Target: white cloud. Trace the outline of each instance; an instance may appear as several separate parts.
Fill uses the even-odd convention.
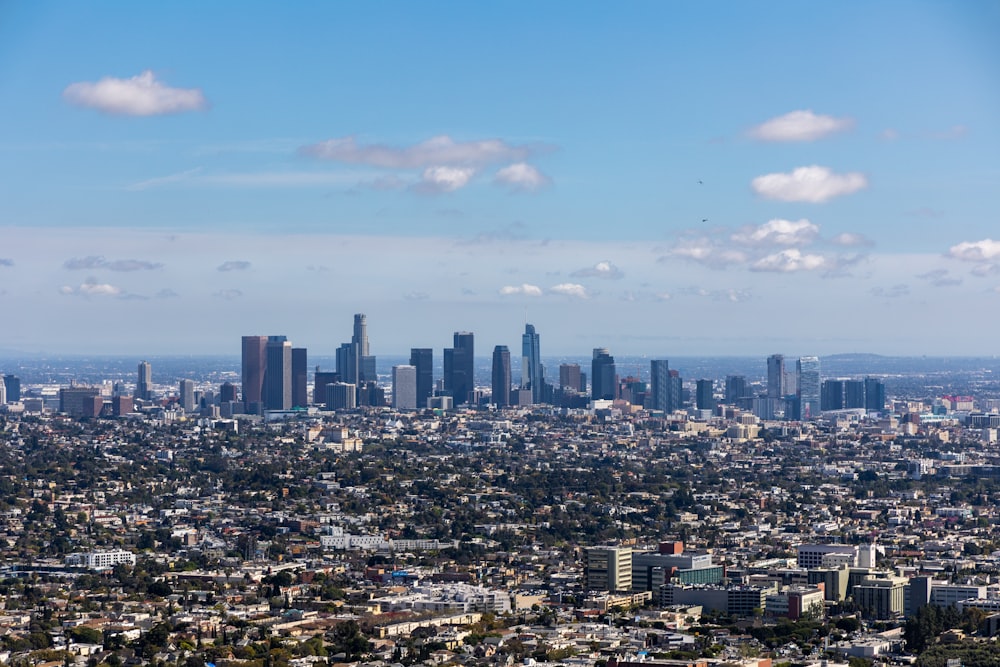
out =
[[[584,299],[586,299],[590,296],[586,289],[583,285],[571,283],[561,283],[550,288],[550,292],[557,294]]]
[[[892,128],[888,128],[879,133],[879,138],[885,141],[894,141],[898,139],[900,135],[898,131]]]
[[[231,261],[227,261],[218,266],[217,270],[221,272],[239,271],[248,270],[251,266],[251,262],[243,260],[235,260]]]
[[[609,261],[601,261],[591,267],[582,268],[571,273],[571,277],[590,277],[608,279],[620,279],[624,277],[624,273],[616,266]]]
[[[438,166],[426,168],[423,172],[421,180],[414,188],[420,192],[431,193],[453,192],[467,185],[475,173],[475,169],[468,167],[459,167]]]
[[[105,113],[139,116],[160,115],[202,110],[207,108],[207,101],[199,89],[171,88],[158,81],[152,71],[147,70],[137,76],[127,79],[105,77],[96,82],[79,82],[71,84],[63,91],[64,98],[74,105],[96,109]]]
[[[848,247],[870,246],[874,243],[864,235],[859,233],[844,232],[835,236],[830,239],[830,242],[836,245]]]
[[[429,299],[431,297],[428,293],[420,291],[412,291],[404,294],[402,298],[408,301],[421,301]]]
[[[192,169],[159,177],[155,177],[136,182],[125,186],[125,189],[129,191],[140,191],[165,185],[185,182],[190,180],[202,171],[202,167],[197,167]]]
[[[659,301],[667,301],[671,299],[672,295],[668,292],[662,292],[655,294],[655,298]]]
[[[769,120],[751,129],[749,133],[751,137],[762,141],[783,142],[792,142],[813,141],[853,127],[854,123],[851,118],[838,118],[827,115],[818,115],[809,110],[797,110]]]
[[[535,167],[524,162],[520,162],[499,169],[494,176],[494,182],[511,187],[512,189],[530,191],[539,189],[549,184],[551,180]]]
[[[810,254],[802,254],[800,250],[793,248],[763,257],[752,264],[750,270],[760,272],[778,272],[783,273],[816,270],[827,266],[827,259],[820,255]]]
[[[91,296],[118,296],[124,293],[121,288],[105,283],[99,283],[95,277],[89,277],[75,289],[69,286],[62,286],[59,291],[63,294],[68,295]]]
[[[499,139],[457,142],[445,134],[408,147],[397,147],[380,144],[359,145],[353,136],[332,139],[301,147],[300,152],[313,157],[351,164],[358,164],[391,169],[413,169],[437,165],[460,165],[473,166],[525,160],[533,151],[527,147],[511,145]]]
[[[535,285],[525,283],[519,286],[504,286],[499,290],[499,294],[506,296],[512,295],[541,296],[543,292],[541,288]]]
[[[853,193],[866,188],[868,184],[866,176],[856,171],[838,175],[826,167],[814,165],[795,169],[790,173],[773,173],[753,178],[752,189],[762,197],[781,201],[822,203],[836,197]]]
[[[819,232],[819,226],[806,219],[795,221],[780,219],[773,219],[761,225],[747,228],[732,235],[731,240],[740,244],[753,245],[770,245],[793,246],[807,245],[815,239]]]
[[[989,238],[978,241],[970,242],[963,242],[953,246],[949,250],[948,255],[953,258],[964,261],[975,262],[985,262],[1000,258],[1000,242]]]

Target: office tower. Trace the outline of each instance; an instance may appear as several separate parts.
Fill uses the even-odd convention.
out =
[[[410,358],[409,363],[416,368],[416,399],[418,409],[423,409],[427,407],[427,400],[433,395],[433,350],[430,348],[411,348]]]
[[[308,406],[307,377],[308,373],[307,358],[307,348],[292,348],[291,353],[291,406],[297,408],[304,408]]]
[[[715,406],[715,400],[713,394],[713,382],[709,379],[701,379],[696,381],[696,407],[700,410],[712,410]]]
[[[289,410],[292,406],[291,388],[292,382],[292,349],[291,344],[285,336],[268,336],[266,345],[265,377],[263,395],[263,405],[266,410]]]
[[[784,357],[780,354],[774,354],[767,358],[767,398],[778,399],[782,398],[787,394],[786,383]]]
[[[799,417],[803,420],[813,419],[819,417],[821,411],[820,400],[820,363],[818,358],[813,356],[799,358],[796,364],[797,376],[797,396],[799,408]]]
[[[594,348],[592,362],[591,385],[591,397],[595,400],[612,400],[616,398],[615,393],[617,388],[615,359],[606,348]]]
[[[409,365],[398,365],[392,367],[392,407],[397,410],[412,410],[418,408],[417,397],[417,370],[415,366]]]
[[[222,384],[219,391],[220,403],[235,402],[237,399],[237,393],[235,385],[227,381]]]
[[[587,590],[617,592],[629,591],[632,587],[632,549],[628,547],[589,547],[585,553],[585,586]]]
[[[445,390],[449,392],[454,399],[454,404],[459,405],[468,401],[469,393],[474,385],[474,335],[469,332],[455,332],[453,337],[454,347],[444,350],[444,371]]]
[[[340,381],[340,376],[338,372],[320,371],[317,365],[314,375],[314,380],[313,403],[319,405],[326,405],[327,401],[327,386]]]
[[[7,392],[5,383],[0,383],[0,405],[4,405],[8,402],[7,399]]]
[[[864,383],[865,402],[864,406],[868,411],[881,412],[885,410],[886,397],[884,384],[876,378],[865,378]]]
[[[242,392],[244,402],[249,412],[257,412],[251,408],[258,407],[262,404],[263,390],[267,359],[266,354],[267,336],[242,336]]]
[[[522,368],[521,389],[531,389],[532,402],[536,404],[543,402],[544,386],[544,378],[540,355],[540,335],[535,331],[535,327],[530,324],[525,324],[525,332],[522,336]]]
[[[672,412],[670,396],[671,392],[670,387],[670,376],[668,360],[651,360],[650,369],[651,369],[650,386],[648,405],[649,409],[667,412]]]
[[[373,382],[377,380],[375,369],[375,357],[370,356],[366,317],[363,313],[354,314],[353,332],[351,342],[342,344],[336,352],[337,371],[344,381],[360,386],[361,383],[366,381]]]
[[[356,393],[356,385],[351,383],[337,382],[327,386],[327,395],[326,402],[328,410],[348,410],[357,408]]]
[[[560,377],[560,387],[564,390],[581,391],[581,367],[577,364],[561,364],[559,369]]]
[[[684,404],[683,389],[683,381],[679,374],[679,371],[671,369],[669,372],[669,383],[668,381],[670,410],[671,412],[681,410]]]
[[[848,409],[860,409],[865,408],[865,385],[863,381],[859,380],[846,380],[844,383],[844,407]]]
[[[151,369],[151,364],[145,361],[140,361],[138,365],[138,371],[136,388],[134,393],[134,397],[140,400],[147,401],[151,399],[151,386],[152,382]]]
[[[839,410],[844,408],[844,382],[839,380],[826,380],[821,383],[820,400],[820,404],[821,410]]]
[[[193,380],[187,379],[183,379],[179,381],[179,389],[178,393],[180,406],[184,409],[185,412],[193,412],[195,408],[194,385]]]
[[[506,407],[511,405],[511,377],[510,354],[508,347],[503,345],[497,345],[494,349],[492,359],[492,402],[498,407]]]
[[[20,378],[12,374],[6,374],[3,378],[3,383],[6,394],[6,402],[15,403],[20,402],[21,398],[21,383]]]
[[[725,402],[733,405],[742,400],[750,397],[750,393],[747,384],[746,377],[741,375],[727,375],[725,382]]]

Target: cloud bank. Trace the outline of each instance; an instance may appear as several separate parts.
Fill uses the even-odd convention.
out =
[[[796,168],[791,173],[772,173],[754,178],[751,185],[755,193],[767,199],[791,202],[799,202],[822,203],[837,197],[850,194],[866,188],[868,184],[867,178],[859,172],[853,172],[838,174],[825,167],[814,165]]]
[[[832,116],[815,114],[810,110],[797,110],[771,119],[751,129],[748,134],[755,139],[768,142],[805,142],[814,141],[845,130],[851,129],[855,122],[849,118],[837,118]]]

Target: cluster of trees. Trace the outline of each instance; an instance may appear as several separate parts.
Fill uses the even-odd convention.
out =
[[[941,633],[951,629],[958,628],[968,633],[978,632],[983,624],[986,614],[981,610],[974,608],[967,608],[961,613],[953,606],[943,608],[935,605],[925,605],[907,620],[904,633],[907,649],[920,654],[933,644]]]

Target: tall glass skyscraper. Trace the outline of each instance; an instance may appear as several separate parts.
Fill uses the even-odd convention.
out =
[[[265,372],[267,365],[266,350],[267,336],[242,336],[242,393],[248,410],[253,406],[260,406],[262,402],[263,389]]]
[[[264,389],[263,403],[266,410],[289,410],[292,406],[292,346],[285,336],[269,336],[266,345],[266,369],[264,375]]]
[[[803,420],[814,419],[820,416],[821,408],[821,390],[820,363],[818,358],[813,356],[799,358],[796,366],[798,382],[797,394],[799,409],[799,417]]]
[[[454,346],[444,350],[444,373],[445,389],[451,392],[455,406],[468,402],[470,392],[474,386],[474,335],[469,332],[455,332],[453,338]]]
[[[616,379],[617,375],[614,357],[609,352],[607,348],[594,348],[593,352],[591,382],[591,397],[595,400],[613,400],[616,396]]]
[[[427,407],[427,400],[433,395],[433,350],[430,348],[411,348],[409,363],[416,368],[416,404],[418,409],[423,409]]]
[[[531,324],[525,324],[525,332],[522,336],[522,370],[521,389],[531,389],[533,404],[541,403],[543,399],[544,378],[540,355],[540,335],[535,331],[535,327]]]
[[[506,345],[497,345],[494,349],[492,359],[492,402],[499,407],[505,407],[510,405],[511,381],[510,352]]]
[[[767,397],[774,399],[784,398],[787,393],[785,378],[785,367],[783,354],[774,354],[767,358]]]

